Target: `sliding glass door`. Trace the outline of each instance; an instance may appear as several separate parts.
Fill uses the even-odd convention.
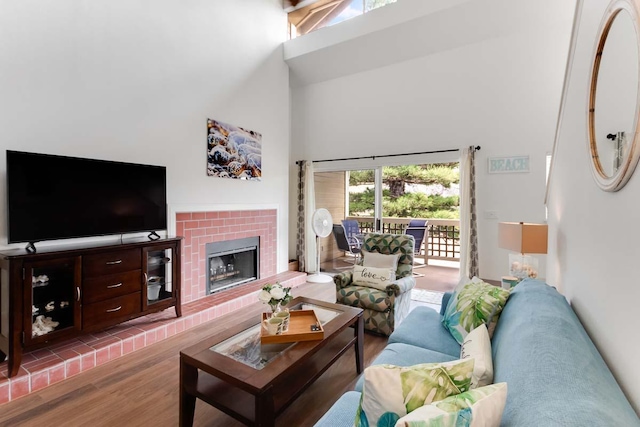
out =
[[[332,164],[327,165],[325,170],[315,171],[316,208],[328,208],[333,218],[333,225],[341,226],[343,220],[349,220],[357,226],[360,237],[369,232],[404,234],[412,219],[428,223],[418,257],[420,263],[426,264],[428,260],[459,261],[459,167],[457,162],[442,161],[436,164],[428,162],[388,165],[379,162],[375,165],[360,164],[337,167]],[[333,233],[321,242],[321,271],[338,272],[352,267],[355,260],[354,254],[340,246],[339,237]]]
[[[382,168],[369,169],[346,171],[347,177],[347,184],[345,193],[347,194],[346,213],[347,218],[353,219],[357,219],[361,233],[378,231],[382,229],[382,196],[381,173]]]

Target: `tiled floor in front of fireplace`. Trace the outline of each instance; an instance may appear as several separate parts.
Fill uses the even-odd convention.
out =
[[[296,287],[306,282],[306,274],[297,272],[286,272],[281,274],[217,293],[182,306],[182,317],[177,318],[174,309],[170,309],[138,318],[100,332],[84,335],[49,347],[24,354],[18,375],[8,379],[6,362],[0,363],[0,404],[10,401],[38,390],[152,344],[243,307],[256,303],[257,294],[263,285],[276,280],[289,287]]]

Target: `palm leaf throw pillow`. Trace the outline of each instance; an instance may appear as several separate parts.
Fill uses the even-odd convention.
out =
[[[444,399],[422,407],[399,419],[394,426],[398,427],[499,427],[505,406],[507,394],[507,383],[499,383],[479,388]]]
[[[491,337],[494,328],[510,294],[505,290],[474,278],[457,289],[447,306],[442,322],[458,343],[462,345],[467,334],[481,324],[486,324]]]
[[[402,367],[390,365],[377,365],[369,367],[364,371],[364,382],[360,405],[356,414],[355,427],[393,427],[400,418],[413,411],[423,406],[469,390],[474,364],[474,359],[468,359],[442,363],[433,363]]]

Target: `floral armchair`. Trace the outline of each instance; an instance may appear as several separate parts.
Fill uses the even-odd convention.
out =
[[[352,284],[352,272],[344,272],[333,277],[336,285],[336,298],[338,303],[361,308],[363,309],[364,329],[383,335],[390,335],[396,326],[405,318],[409,311],[411,290],[416,285],[413,275],[414,237],[409,235],[383,234],[367,234],[364,239],[362,247],[362,252],[375,252],[387,255],[399,254],[396,275],[396,280],[383,290]]]

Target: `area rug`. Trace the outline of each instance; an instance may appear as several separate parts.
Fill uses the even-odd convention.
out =
[[[414,288],[411,292],[411,299],[413,300],[431,304],[440,305],[442,302],[443,294],[445,293],[441,292],[431,291],[422,289],[418,289]]]

